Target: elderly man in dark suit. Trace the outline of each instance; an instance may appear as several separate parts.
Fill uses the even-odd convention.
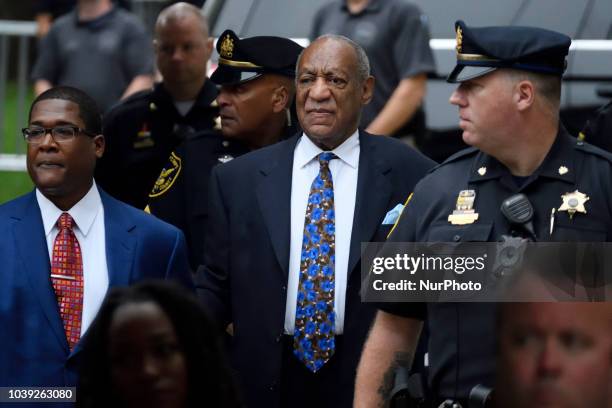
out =
[[[96,161],[104,152],[104,138],[101,134],[101,120],[95,102],[80,90],[68,87],[56,87],[42,93],[32,104],[28,126],[23,132],[27,145],[27,169],[36,187],[34,191],[0,206],[0,283],[0,338],[0,387],[49,386],[75,386],[82,339],[95,316],[109,287],[124,286],[145,278],[174,279],[193,289],[183,234],[177,229],[107,195],[93,183],[93,173]]]
[[[299,57],[296,75],[296,102],[299,121],[304,132],[284,141],[248,154],[214,169],[211,177],[210,226],[206,240],[205,263],[198,271],[199,294],[221,326],[233,323],[232,357],[248,407],[310,406],[346,407],[352,404],[354,378],[359,355],[374,312],[373,308],[360,302],[360,246],[362,242],[384,240],[393,223],[393,214],[397,214],[416,183],[434,163],[397,141],[387,137],[371,135],[357,128],[362,107],[371,100],[374,78],[370,76],[367,57],[359,45],[342,36],[323,36],[312,43]]]

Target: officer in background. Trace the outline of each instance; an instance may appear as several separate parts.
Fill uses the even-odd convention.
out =
[[[240,40],[232,31],[225,31],[216,45],[220,55],[218,67],[212,75],[211,80],[222,87],[217,97],[221,118],[221,136],[217,130],[200,132],[193,137],[189,137],[175,149],[161,172],[149,196],[147,210],[156,216],[182,229],[187,239],[191,266],[194,270],[203,260],[204,237],[208,212],[208,185],[210,173],[215,165],[222,164],[249,151],[275,142],[295,132],[289,113],[295,94],[294,84],[295,64],[302,47],[290,40],[279,37],[255,37]]]
[[[273,143],[296,132],[290,113],[295,93],[294,79],[296,62],[302,47],[290,40],[279,37],[255,37],[240,40],[233,32],[228,30],[222,34],[216,48],[220,55],[219,66],[210,79],[221,86],[218,101],[221,117],[221,134],[216,130],[206,128],[193,130],[181,123],[175,127],[173,144],[165,144],[168,152],[163,162],[156,163],[159,167],[146,193],[143,208],[156,216],[180,228],[186,235],[189,251],[190,263],[193,269],[203,262],[203,239],[206,228],[209,174],[214,166],[228,161],[251,150]],[[165,85],[176,76],[178,69],[168,65],[163,70],[160,63]],[[210,87],[217,94],[211,81],[206,81],[203,91]],[[171,6],[167,11],[180,7],[191,9],[191,5]]]
[[[562,77],[571,40],[566,35],[542,29],[523,27],[469,27],[460,20],[455,25],[457,37],[457,64],[447,80],[459,84],[449,101],[458,107],[463,140],[472,147],[456,154],[435,169],[419,183],[390,237],[391,242],[425,242],[500,241],[504,235],[528,235],[523,226],[511,224],[500,211],[502,201],[518,193],[525,194],[534,207],[532,239],[539,241],[609,241],[612,237],[612,155],[570,136],[558,120]],[[355,407],[375,407],[388,398],[395,366],[409,366],[425,319],[429,330],[429,368],[430,406],[467,407],[469,393],[477,384],[493,388],[495,365],[495,303],[429,303],[383,303],[380,308],[362,355],[357,377]]]
[[[107,150],[104,157],[99,161],[96,172],[96,180],[102,188],[115,197],[142,210],[149,203],[149,193],[162,194],[168,189],[181,171],[181,158],[172,153],[182,141],[193,137],[199,131],[213,129],[218,112],[215,100],[217,93],[215,85],[209,81],[206,75],[206,66],[212,50],[213,42],[208,33],[208,24],[205,18],[195,6],[185,3],[177,3],[161,11],[156,22],[154,44],[158,68],[164,80],[156,84],[152,90],[141,92],[114,107],[104,118],[103,130],[107,143]],[[165,181],[156,186],[159,174],[170,158],[174,167],[166,173]],[[218,145],[220,155],[229,154],[233,147],[224,145],[218,135],[215,139]]]
[[[291,40],[279,37],[263,36],[239,39],[233,31],[227,29],[219,38],[217,49],[220,56],[218,68],[211,77],[212,81],[221,86],[217,100],[220,112],[222,135],[230,140],[240,140],[251,150],[255,150],[291,136],[298,131],[294,104],[295,88],[294,79],[297,59],[303,48]]]

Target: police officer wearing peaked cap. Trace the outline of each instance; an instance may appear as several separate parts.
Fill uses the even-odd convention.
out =
[[[289,137],[296,133],[298,129],[294,103],[295,87],[294,81],[297,58],[304,48],[290,39],[272,36],[259,36],[241,39],[231,30],[227,30],[220,35],[216,48],[219,54],[219,65],[210,79],[221,87],[217,99],[220,111],[222,133],[227,139],[240,139],[251,151]]]
[[[204,238],[208,213],[208,190],[209,176],[214,166],[225,163],[257,147],[274,142],[286,135],[273,133],[266,138],[266,128],[253,126],[261,123],[267,126],[279,121],[279,129],[290,129],[286,125],[287,115],[283,108],[277,115],[265,106],[269,98],[255,98],[258,92],[270,92],[266,88],[259,90],[257,83],[264,83],[273,79],[262,77],[278,72],[282,75],[281,83],[287,82],[293,84],[295,65],[301,47],[292,41],[277,37],[258,37],[242,40],[232,37],[234,59],[239,56],[240,60],[226,60],[222,57],[218,67],[205,86],[212,86],[211,82],[221,85],[221,90],[217,97],[221,118],[221,131],[202,131],[184,139],[175,149],[161,172],[149,196],[148,207],[151,213],[183,229],[189,244],[191,265],[194,270],[204,259]],[[240,82],[232,82],[232,86],[242,86],[241,96],[247,98],[243,102],[245,110],[228,112],[225,93],[227,75],[227,63],[240,61],[240,65],[231,67],[232,73],[243,78]],[[228,115],[232,115],[231,129],[243,127],[243,132],[230,133],[223,124]],[[254,143],[242,134],[253,134],[261,144]],[[245,74],[253,65],[257,65],[257,75]],[[226,32],[220,38],[216,48],[219,49],[227,36]]]
[[[457,63],[447,80],[459,85],[450,98],[450,103],[457,106],[463,140],[472,147],[456,154],[430,172],[418,185],[389,238],[396,242],[424,242],[501,241],[504,236],[530,236],[520,225],[512,225],[500,212],[502,201],[518,193],[524,193],[534,207],[533,226],[535,241],[609,241],[612,237],[612,155],[570,136],[558,119],[561,82],[571,38],[559,33],[534,27],[469,27],[462,20],[455,24],[457,40]],[[379,401],[377,389],[390,390],[384,381],[385,371],[393,370],[395,356],[413,355],[424,320],[429,330],[429,370],[430,406],[438,407],[447,400],[466,408],[470,393],[476,384],[492,388],[495,365],[495,303],[440,303],[436,304],[382,303],[362,356],[357,381],[356,407],[362,401]]]

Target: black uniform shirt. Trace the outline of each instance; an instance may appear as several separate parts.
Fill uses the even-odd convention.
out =
[[[105,116],[103,133],[106,139],[106,149],[103,157],[98,163],[96,170],[96,180],[101,187],[116,198],[143,210],[148,203],[148,197],[162,169],[167,163],[171,153],[183,139],[193,137],[196,132],[213,129],[219,110],[214,103],[217,93],[215,85],[207,80],[190,110],[185,116],[179,114],[170,95],[161,84],[156,84],[153,90],[138,93],[117,105]]]
[[[173,153],[172,159],[168,160],[162,171],[168,173],[167,177],[160,177],[148,198],[148,210],[157,217],[176,226],[183,231],[186,237],[191,267],[195,270],[199,264],[203,264],[204,237],[208,211],[208,189],[210,174],[214,166],[222,164],[247,152],[247,148],[238,141],[225,139],[216,131],[206,131],[198,133],[179,144]]]
[[[511,233],[511,227],[500,211],[501,201],[519,192],[526,195],[534,207],[533,224],[538,241],[609,241],[612,237],[612,155],[570,136],[565,129],[561,128],[555,142],[541,166],[518,187],[514,178],[505,166],[492,157],[473,148],[458,153],[436,168],[418,184],[389,240],[397,242],[432,242],[499,241],[502,235]],[[381,309],[390,313],[427,320],[429,332],[429,382],[434,395],[440,398],[467,398],[472,387],[478,384],[493,387],[495,354],[495,303],[443,303],[426,305],[413,303],[380,304]],[[480,217],[473,223],[466,225],[451,225],[447,218],[455,208],[459,191],[473,189],[476,195],[473,207]],[[576,213],[571,220],[567,212],[556,212],[554,230],[550,235],[551,209],[561,207],[562,195],[577,190],[591,198],[585,204],[587,214]]]

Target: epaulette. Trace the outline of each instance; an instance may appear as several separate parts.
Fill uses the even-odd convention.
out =
[[[594,155],[604,159],[612,163],[612,153],[609,152],[591,144],[577,139],[575,146],[576,149],[585,153]]]
[[[480,150],[474,147],[469,147],[455,153],[446,159],[446,160],[430,169],[427,173],[430,173],[447,164],[458,161],[460,159],[468,157],[475,154]]]

